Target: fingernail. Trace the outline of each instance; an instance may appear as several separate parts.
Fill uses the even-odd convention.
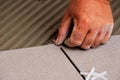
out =
[[[68,39],[64,41],[64,44],[69,47],[74,47],[74,45],[70,44],[69,39]]]
[[[62,41],[57,38],[56,41],[54,38],[53,42],[56,44],[54,45],[58,45],[62,44]]]
[[[54,44],[57,45],[58,45],[58,39],[54,40],[56,39],[53,39]]]
[[[64,41],[64,44],[69,47],[73,47],[72,46],[69,42],[69,39],[68,39]]]
[[[93,44],[92,48],[96,48],[95,44],[94,46]]]
[[[68,45],[68,40],[65,40],[64,43],[66,45]]]
[[[89,46],[85,48],[86,50],[90,49],[90,46]]]

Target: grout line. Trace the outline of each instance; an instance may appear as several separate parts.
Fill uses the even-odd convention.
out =
[[[79,69],[72,60],[67,54],[63,48],[61,46],[60,49],[64,54],[73,66],[83,79],[84,80],[85,80],[85,78],[81,73],[80,75],[80,70]]]

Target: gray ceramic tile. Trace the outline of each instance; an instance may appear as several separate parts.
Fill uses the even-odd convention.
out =
[[[82,80],[81,76],[78,73],[71,64],[65,56],[60,50],[59,47],[57,47],[53,45],[46,45],[48,46],[36,47],[28,48],[24,49],[20,49],[7,51],[0,52],[0,80]]]
[[[88,72],[94,67],[96,68],[96,72],[102,72],[106,70],[107,72],[107,76],[109,80],[119,80],[120,78],[120,73],[119,75],[120,71],[120,41],[119,43],[120,39],[120,36],[113,36],[108,43],[102,46],[95,49],[87,50],[89,51],[84,51],[77,49],[73,49],[63,48],[69,56],[74,62],[80,70],[80,71],[84,72]]]

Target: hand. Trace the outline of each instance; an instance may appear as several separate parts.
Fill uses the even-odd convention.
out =
[[[77,46],[84,49],[88,49],[92,47],[96,47],[100,45],[101,44],[105,44],[109,39],[111,35],[113,28],[114,24],[113,20],[112,13],[110,6],[110,1],[106,0],[72,0],[65,13],[63,19],[61,23],[61,26],[59,27],[58,36],[55,42],[56,45],[60,45],[61,44],[65,41],[65,44],[69,47],[75,47]],[[69,38],[67,40],[66,38],[68,34],[70,27],[72,20],[74,24],[72,32]]]

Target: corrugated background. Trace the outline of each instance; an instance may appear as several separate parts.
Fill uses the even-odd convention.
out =
[[[36,46],[52,43],[52,39],[54,39],[56,35],[57,29],[58,28],[62,18],[65,10],[70,1],[71,0],[0,0],[0,50],[4,50],[20,48]],[[115,28],[114,26],[113,34],[120,34],[120,27],[119,29],[120,23],[120,0],[113,0],[113,2],[111,4],[112,9],[115,22]]]

